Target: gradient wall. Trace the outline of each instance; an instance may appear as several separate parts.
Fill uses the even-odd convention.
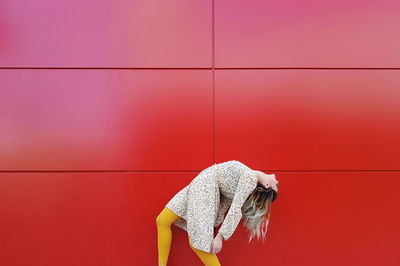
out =
[[[0,8],[0,266],[157,265],[156,217],[168,200],[203,169],[215,163],[236,159],[255,169],[275,174],[281,185],[278,200],[274,204],[266,242],[247,242],[247,233],[241,223],[232,238],[225,242],[219,257],[223,265],[392,266],[400,264],[398,249],[400,216],[399,212],[400,160],[400,52],[400,2],[392,0],[346,1],[266,0],[103,0],[99,1],[1,0]],[[183,230],[173,227],[174,236],[170,256],[170,265],[202,265],[190,248]]]

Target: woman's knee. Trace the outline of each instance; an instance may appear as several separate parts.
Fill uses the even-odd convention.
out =
[[[166,208],[164,208],[156,218],[156,222],[157,226],[169,226],[178,219],[179,219],[179,216],[178,216],[168,209]]]
[[[166,218],[167,218],[163,213],[162,211],[156,218],[156,222],[157,226],[168,226],[168,222]]]
[[[190,240],[190,236],[188,236],[188,239],[189,245],[191,248],[198,256],[204,264],[204,265],[209,266],[221,266],[218,257],[215,253],[208,252],[202,251],[204,250],[197,249],[191,245]]]
[[[202,250],[197,249],[191,246],[192,249],[206,266],[221,266],[217,255],[213,253],[209,252],[206,252]]]

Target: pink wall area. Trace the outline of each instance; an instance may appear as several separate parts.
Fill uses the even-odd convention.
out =
[[[273,203],[266,241],[247,243],[248,233],[241,223],[218,255],[223,266],[260,265],[289,266],[398,266],[400,262],[397,242],[400,238],[399,192],[400,178],[400,52],[400,2],[392,0],[346,1],[287,0],[277,1],[253,0],[156,0],[42,1],[2,0],[0,7],[0,266],[157,266],[157,240],[156,217],[171,197],[190,182],[201,170],[213,164],[229,160],[238,160],[257,170],[275,174],[280,184],[278,200]],[[168,265],[203,265],[189,245],[185,231],[173,226],[173,238]]]

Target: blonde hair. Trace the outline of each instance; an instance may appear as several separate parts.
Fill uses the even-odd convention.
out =
[[[247,229],[250,232],[249,243],[256,235],[258,240],[261,237],[264,243],[268,228],[268,224],[270,219],[270,211],[272,202],[277,198],[277,192],[270,187],[266,189],[262,184],[258,183],[256,188],[254,190],[248,197],[242,207],[243,220],[243,224]],[[267,218],[264,217],[267,216]]]

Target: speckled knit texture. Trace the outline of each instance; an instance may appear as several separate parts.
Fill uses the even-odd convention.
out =
[[[226,162],[215,164],[201,171],[188,185],[183,188],[171,198],[165,206],[176,214],[181,217],[173,224],[187,231],[190,237],[190,241],[193,247],[207,252],[211,252],[211,244],[214,237],[214,228],[219,226],[222,222],[219,232],[226,241],[231,237],[238,225],[242,217],[242,206],[247,198],[257,186],[256,174],[250,167],[239,161],[235,160],[231,160]]]

